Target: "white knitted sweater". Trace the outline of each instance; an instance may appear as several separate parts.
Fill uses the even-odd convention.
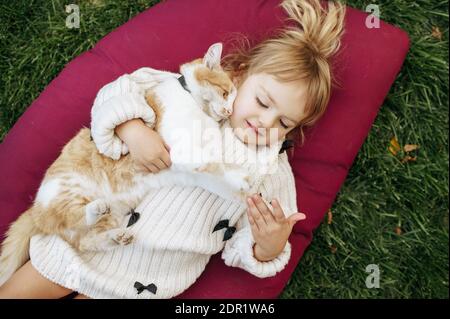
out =
[[[261,262],[254,258],[252,249],[254,242],[246,213],[247,207],[242,204],[224,199],[199,187],[188,187],[174,186],[151,190],[135,211],[140,212],[140,218],[132,227],[136,240],[128,246],[119,246],[112,251],[80,254],[58,236],[38,235],[31,237],[30,256],[33,266],[43,275],[52,281],[93,298],[170,298],[181,293],[194,283],[201,274],[212,255],[222,251],[222,257],[226,265],[241,268],[260,278],[272,276],[283,269],[290,259],[291,247],[289,241],[280,255],[272,261]],[[94,103],[91,124],[93,138],[100,152],[113,158],[118,158],[129,151],[114,133],[114,127],[132,118],[142,118],[148,126],[152,127],[155,116],[142,97],[142,88],[155,78],[145,67],[130,75],[126,74],[101,89]],[[279,155],[278,169],[276,173],[266,175],[257,186],[256,190],[268,201],[278,199],[282,206],[287,217],[297,211],[295,184],[292,172],[285,152]],[[228,225],[237,228],[230,239],[223,241],[226,228],[213,232],[215,226],[222,220],[228,220]],[[154,284],[155,293],[145,289],[140,294],[135,286],[136,282],[146,285]]]

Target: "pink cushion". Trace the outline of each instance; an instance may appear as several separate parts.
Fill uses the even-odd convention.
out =
[[[252,40],[260,40],[281,25],[285,14],[277,6],[280,0],[226,0],[200,0],[180,1],[170,0],[161,3],[140,14],[102,39],[93,49],[80,55],[67,65],[57,78],[53,80],[16,123],[0,146],[0,234],[4,233],[9,223],[30,206],[46,170],[56,158],[63,147],[82,126],[90,126],[90,110],[97,91],[104,85],[122,74],[144,66],[176,71],[179,64],[202,55],[210,44],[222,40],[225,44],[225,54],[229,48],[226,44],[231,32],[241,32],[248,35]],[[401,66],[409,47],[408,35],[399,28],[382,22],[380,29],[369,29],[364,26],[367,13],[348,7],[346,27],[341,53],[336,61],[337,74],[344,89],[334,91],[327,113],[312,131],[308,132],[306,145],[301,149],[297,149],[290,161],[295,174],[299,209],[307,214],[307,220],[296,224],[295,232],[289,237],[293,248],[292,257],[286,269],[272,278],[260,279],[240,269],[228,267],[221,261],[220,254],[213,256],[205,271],[194,285],[178,297],[183,298],[272,298],[278,296],[287,282],[312,238],[313,231],[320,223],[339,190],[358,151],[365,139],[380,107]]]

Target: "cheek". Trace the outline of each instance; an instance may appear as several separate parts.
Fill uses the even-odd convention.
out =
[[[246,111],[245,109],[245,105],[239,97],[237,97],[234,102],[233,107],[233,111],[231,117],[231,118],[233,121],[237,121],[242,120],[245,116]]]

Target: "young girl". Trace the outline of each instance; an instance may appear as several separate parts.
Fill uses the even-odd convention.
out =
[[[58,236],[33,236],[30,247],[30,261],[17,271],[0,289],[0,298],[60,298],[74,291],[80,292],[79,298],[170,298],[183,292],[200,276],[211,256],[221,251],[225,265],[242,268],[258,277],[270,277],[282,270],[289,261],[291,248],[288,238],[295,223],[305,218],[304,214],[298,212],[294,178],[285,151],[279,155],[278,172],[266,175],[259,187],[258,192],[249,198],[246,206],[229,201],[198,187],[165,187],[151,191],[136,209],[141,217],[134,226],[135,242],[127,246],[120,246],[111,251],[80,254]],[[238,92],[228,124],[235,132],[236,140],[247,145],[268,144],[269,129],[278,128],[279,140],[300,138],[304,141],[303,128],[311,126],[324,114],[331,94],[332,80],[329,58],[339,49],[345,13],[345,5],[329,2],[325,12],[318,0],[285,0],[281,4],[296,25],[285,29],[277,38],[269,39],[248,50],[241,49],[223,59],[223,67],[231,76]],[[152,128],[152,123],[148,121],[150,109],[138,93],[141,83],[132,81],[138,76],[145,82],[145,73],[138,70],[131,75],[125,75],[101,89],[92,109],[92,135],[100,152],[114,159],[129,152],[135,163],[143,169],[155,173],[170,166],[170,151],[161,138]],[[223,229],[214,230],[219,223]],[[246,130],[254,134],[241,134]],[[230,230],[228,238],[223,234]]]

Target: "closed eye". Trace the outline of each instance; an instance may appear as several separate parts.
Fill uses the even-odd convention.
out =
[[[257,103],[262,107],[267,108],[269,107],[267,106],[260,101],[258,97],[256,97],[256,99]],[[289,126],[285,124],[282,120],[280,120],[280,124],[281,124],[283,128],[287,129]]]
[[[259,105],[265,108],[267,108],[269,107],[265,105],[258,99],[260,98],[256,97],[256,100]]]

